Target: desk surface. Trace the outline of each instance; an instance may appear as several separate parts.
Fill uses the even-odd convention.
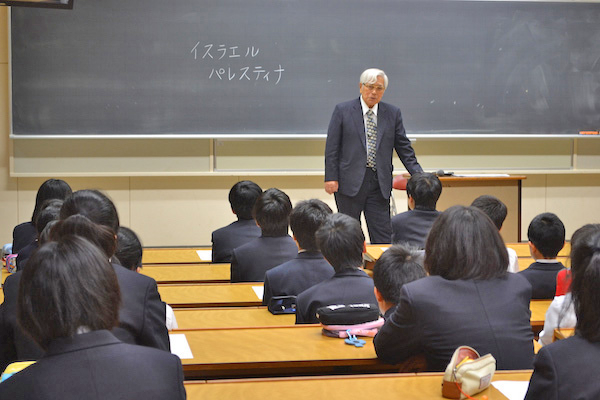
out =
[[[295,378],[282,378],[210,381],[204,382],[185,382],[187,398],[191,400],[204,399],[245,399],[249,400],[280,399],[292,400],[313,398],[320,399],[341,399],[374,398],[389,399],[396,398],[409,400],[416,399],[444,399],[441,395],[441,385],[443,374],[418,373],[420,374],[387,374],[343,376],[330,376]],[[527,381],[531,378],[532,370],[525,371],[496,371],[492,381],[508,380],[513,381]],[[491,386],[474,397],[479,398],[484,395],[488,396],[489,400],[507,399],[498,390]]]
[[[142,261],[143,265],[148,264],[169,264],[192,263],[210,263],[210,260],[202,260],[198,254],[198,251],[206,251],[210,252],[211,247],[200,247],[190,248],[184,247],[186,248],[144,248]]]
[[[291,326],[295,325],[295,314],[287,314],[273,315],[264,307],[242,307],[240,308],[212,308],[190,309],[175,309],[174,312],[180,329],[233,328],[250,327],[283,326]]]
[[[222,283],[230,281],[230,264],[211,264],[206,263],[202,264],[156,264],[144,265],[140,272],[145,275],[152,277],[159,284],[190,283]]]
[[[193,308],[216,307],[237,307],[260,306],[263,299],[258,297],[253,289],[253,286],[263,287],[263,282],[255,282],[253,283],[232,283],[210,284],[187,284],[159,285],[158,289],[162,300],[174,308]]]

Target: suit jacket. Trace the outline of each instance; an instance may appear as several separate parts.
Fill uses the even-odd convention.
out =
[[[425,244],[426,238],[433,224],[441,212],[434,210],[425,210],[415,209],[401,213],[391,218],[392,228],[392,243],[398,243],[407,242],[413,246],[424,248]]]
[[[530,283],[532,287],[532,299],[553,299],[556,291],[556,281],[558,272],[564,269],[566,269],[563,264],[559,262],[553,263],[546,263],[534,262],[526,269],[518,273],[525,277]]]
[[[60,338],[51,342],[47,352],[39,361],[11,377],[0,385],[0,399],[43,400],[47,399],[76,400],[84,399],[93,400],[137,399],[158,400],[185,399],[186,395],[183,383],[183,374],[181,362],[178,357],[167,352],[123,343],[105,329],[76,335],[72,338]]]
[[[290,260],[298,254],[298,248],[295,242],[288,234],[284,236],[272,237],[261,236],[242,246],[235,248],[232,253],[231,268],[231,282],[263,282],[265,277],[265,273],[272,268]]]
[[[360,98],[338,104],[335,108],[328,129],[325,152],[325,181],[339,181],[339,193],[352,197],[357,194],[363,182],[366,169],[367,156],[366,139],[363,116]],[[389,199],[392,186],[392,150],[395,149],[402,162],[410,174],[423,171],[418,163],[413,149],[406,135],[399,108],[387,103],[380,102],[378,106],[377,123],[376,164],[378,181],[384,198]]]
[[[261,231],[253,219],[247,220],[239,219],[239,220],[212,232],[212,262],[231,262],[231,254],[233,249],[261,236]]]
[[[567,339],[560,340],[540,349],[535,359],[534,370],[525,399],[530,400],[542,399],[547,400],[591,400],[600,398],[600,383],[597,378],[600,374],[600,343],[591,343],[577,334]]]
[[[438,276],[430,276],[405,284],[401,290],[401,299],[396,310],[386,322],[374,339],[375,349],[379,358],[385,362],[395,364],[417,354],[425,354],[429,371],[444,371],[456,348],[462,345],[471,346],[482,355],[490,353],[496,358],[498,369],[528,369],[532,367],[533,359],[533,335],[531,330],[529,305],[531,294],[531,287],[527,281],[516,274],[507,273],[505,277],[488,280],[446,280]]]
[[[311,287],[298,295],[297,301],[296,324],[313,323],[318,323],[316,316],[316,310],[321,307],[336,304],[368,303],[373,304],[378,304],[374,294],[374,287],[373,280],[363,271],[356,268],[339,271],[329,279]]]
[[[333,268],[324,258],[320,252],[316,251],[299,252],[295,258],[276,267],[266,272],[265,277],[264,286],[263,305],[268,305],[269,300],[274,296],[296,296],[303,291],[316,284],[332,277],[335,272]]]
[[[34,241],[37,237],[37,231],[32,221],[22,223],[16,226],[13,231],[13,244],[12,253],[17,254],[26,246]]]
[[[38,243],[37,239],[31,243],[27,245],[20,250],[16,259],[17,270],[23,270],[25,267],[28,259],[38,247]]]
[[[113,334],[123,342],[147,346],[169,351],[170,347],[168,332],[165,325],[166,315],[165,307],[160,298],[156,283],[153,279],[129,270],[121,266],[113,264],[119,284],[121,293],[121,306],[119,312],[119,326],[113,329]],[[16,308],[19,284],[22,275],[20,271],[6,278],[4,289],[5,300],[0,306],[1,323],[0,330],[0,337],[2,345],[0,349],[0,369],[4,369],[8,363],[18,360],[35,360],[40,358],[44,352],[20,327],[17,323]]]

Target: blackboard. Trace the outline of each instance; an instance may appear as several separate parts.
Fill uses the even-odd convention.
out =
[[[211,137],[235,136],[324,135],[335,103],[358,97],[358,77],[364,68],[379,67],[386,71],[391,81],[383,100],[401,107],[408,134],[523,134],[562,135],[600,129],[600,4],[575,2],[322,0],[76,0],[73,10],[11,9],[12,73],[12,134],[16,137],[35,135],[197,135]]]

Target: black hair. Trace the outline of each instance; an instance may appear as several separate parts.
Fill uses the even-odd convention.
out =
[[[229,202],[232,209],[239,219],[246,220],[251,220],[253,217],[252,212],[255,202],[262,192],[261,187],[249,180],[237,182],[230,190],[229,195]]]
[[[118,324],[120,297],[119,286],[115,272],[99,249],[84,239],[72,235],[65,237],[58,242],[49,242],[41,246],[30,258],[21,278],[17,303],[17,314],[18,322],[23,328],[42,348],[46,349],[51,341],[57,338],[74,337],[80,327],[86,327],[92,330],[111,329]]]
[[[97,190],[80,190],[75,192],[65,200],[61,209],[60,218],[64,219],[72,215],[79,214],[83,215],[90,219],[93,223],[109,227],[115,235],[118,231],[119,225],[119,219],[117,211],[113,202],[104,194]]]
[[[507,275],[508,255],[505,245],[497,229],[488,216],[475,207],[453,206],[446,210],[436,219],[428,236],[425,249],[425,269],[432,275],[438,275],[448,280],[467,279],[490,279]]]
[[[63,204],[63,200],[55,199],[51,199],[44,202],[34,222],[35,227],[39,238],[39,237],[46,226],[50,221],[56,220],[59,218],[60,210]]]
[[[116,239],[114,234],[110,228],[93,222],[84,215],[76,214],[59,221],[53,226],[50,232],[50,239],[55,241],[60,240],[64,237],[72,235],[83,237],[103,251],[107,260],[113,256],[116,250]]]
[[[52,199],[56,199],[63,200],[72,194],[72,189],[65,181],[58,179],[47,179],[39,188],[36,197],[35,207],[32,216],[32,221],[34,224],[38,214],[40,212],[45,201]]]
[[[288,231],[289,217],[292,209],[292,205],[288,196],[281,190],[274,188],[270,188],[263,192],[256,201],[253,208],[253,217],[261,229],[263,236],[277,237],[286,235]]]
[[[495,197],[490,195],[482,195],[477,198],[472,202],[471,206],[479,209],[483,211],[492,221],[496,226],[498,230],[500,230],[506,218],[507,214],[507,207],[502,201]]]
[[[316,242],[315,233],[325,220],[327,216],[332,214],[332,210],[327,204],[320,200],[316,199],[310,199],[298,203],[293,209],[290,215],[290,226],[295,237],[299,244],[300,248],[310,251],[317,251],[318,247]]]
[[[576,332],[590,342],[600,342],[600,290],[597,290],[600,286],[600,224],[588,224],[575,232],[579,232],[576,240],[571,242],[571,268],[572,280],[570,288],[577,320],[576,327]]]
[[[341,213],[337,213],[328,216],[315,235],[317,244],[324,257],[332,266],[336,272],[346,269],[351,269],[362,266],[363,260],[362,256],[364,248],[365,238],[362,230],[359,221],[347,215]]]
[[[414,173],[408,180],[406,187],[407,195],[411,196],[415,202],[415,207],[418,207],[422,209],[435,210],[437,202],[442,192],[442,185],[439,179],[435,174],[427,173]]]
[[[142,245],[138,237],[134,231],[126,227],[120,226],[117,238],[117,249],[115,255],[119,261],[120,265],[131,270],[136,271],[138,267],[142,267],[142,262],[143,250]]]
[[[536,216],[531,222],[528,228],[528,239],[545,258],[555,258],[564,246],[565,238],[565,227],[559,217],[552,213],[543,213]]]
[[[373,277],[374,285],[380,293],[384,300],[391,303],[398,304],[400,300],[400,293],[403,285],[426,276],[426,273],[423,267],[418,261],[420,257],[419,251],[407,245],[400,244],[396,244],[387,249],[377,261],[373,268]]]

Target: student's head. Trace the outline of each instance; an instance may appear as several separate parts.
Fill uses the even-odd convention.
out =
[[[436,175],[429,173],[416,173],[411,176],[407,183],[406,188],[407,195],[413,199],[416,207],[429,210],[435,210],[437,202],[442,192],[442,186],[440,180]]]
[[[503,276],[507,273],[508,255],[506,248],[497,228],[483,212],[475,207],[453,206],[442,213],[436,220],[433,225],[426,242],[425,255],[425,269],[432,275],[438,275],[448,280],[465,279],[490,279]]]
[[[230,189],[229,196],[229,200],[232,211],[236,214],[239,219],[246,220],[252,220],[252,209],[257,199],[263,191],[256,183],[247,180],[238,182]]]
[[[79,328],[84,327],[91,330],[112,329],[118,322],[120,297],[119,286],[114,270],[98,248],[82,238],[73,235],[62,238],[59,242],[49,242],[41,246],[30,258],[21,278],[17,306],[17,317],[20,324],[42,348],[46,349],[51,340],[75,336]]]
[[[543,213],[536,216],[531,222],[528,229],[528,239],[530,242],[544,258],[555,258],[559,252],[564,246],[565,238],[565,228],[561,220],[554,213]]]
[[[253,216],[257,224],[260,226],[263,236],[269,236],[273,237],[286,235],[288,231],[289,217],[292,207],[289,197],[282,191],[274,187],[263,192],[256,201],[253,208]]]
[[[58,219],[63,202],[63,200],[53,199],[45,201],[43,205],[34,222],[35,227],[39,238],[39,237],[49,222]]]
[[[77,214],[58,221],[52,228],[49,235],[51,241],[59,241],[66,237],[74,235],[85,239],[103,251],[106,259],[108,260],[113,256],[116,249],[116,239],[111,229],[102,225],[96,224],[85,216]]]
[[[420,256],[419,250],[415,249],[403,244],[396,244],[387,249],[377,261],[374,266],[373,271],[373,279],[375,288],[384,301],[394,304],[399,304],[401,289],[403,285],[426,276],[426,273],[423,267],[419,262]]]
[[[328,216],[332,214],[332,210],[327,204],[320,200],[316,199],[312,199],[299,202],[293,209],[290,215],[290,227],[300,248],[309,251],[317,251],[318,247],[316,242],[315,233]]]
[[[472,202],[471,206],[479,209],[485,213],[492,221],[496,226],[498,230],[500,230],[507,215],[507,208],[505,204],[497,198],[493,196],[489,195],[482,195],[477,198]]]
[[[104,194],[97,190],[80,190],[75,192],[65,200],[61,209],[60,219],[64,219],[72,215],[79,214],[84,215],[93,222],[97,224],[109,227],[116,236],[119,226],[119,219],[117,211],[112,201]]]
[[[141,242],[135,232],[128,228],[121,226],[118,233],[117,240],[117,250],[115,254],[121,265],[126,268],[135,271],[142,267],[142,259],[143,251]]]
[[[40,212],[43,205],[47,200],[56,199],[63,200],[72,194],[72,190],[70,186],[64,181],[59,179],[47,179],[39,188],[36,197],[36,201],[32,217],[34,224],[38,213]]]
[[[324,257],[332,266],[336,272],[346,269],[351,269],[362,266],[362,256],[365,244],[365,238],[359,222],[353,218],[341,213],[337,213],[328,216],[326,220],[316,232],[316,241],[319,248]]]
[[[573,234],[577,240],[571,242],[571,270],[572,280],[570,288],[572,295],[577,321],[576,332],[586,339],[592,342],[600,342],[600,290],[597,290],[600,286],[600,224],[590,224],[581,228]]]

